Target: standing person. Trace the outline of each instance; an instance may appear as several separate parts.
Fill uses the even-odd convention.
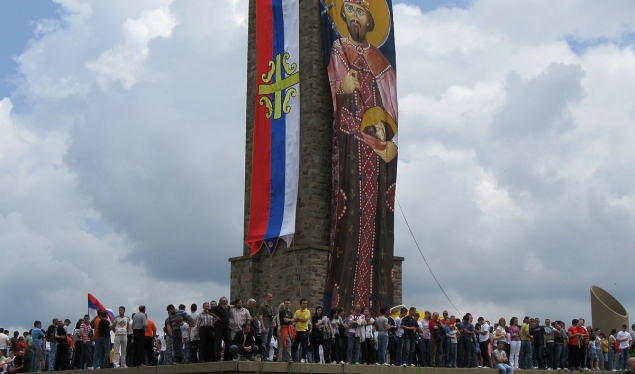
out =
[[[140,366],[145,366],[144,353],[145,330],[148,325],[147,318],[145,314],[145,306],[140,304],[139,308],[139,312],[134,314],[132,319],[133,341],[133,366],[137,367]]]
[[[609,367],[607,367],[607,370],[616,371],[616,339],[615,337],[617,333],[617,331],[615,328],[611,330],[608,340],[609,342],[609,353],[608,355]]]
[[[555,331],[555,322],[552,326],[551,320],[547,318],[545,321],[544,329],[545,335],[545,348],[544,353],[545,351],[546,365],[547,369],[554,369],[554,353]]]
[[[295,311],[293,318],[296,324],[295,328],[296,332],[296,337],[292,347],[292,358],[295,360],[298,347],[301,347],[301,363],[306,363],[308,344],[308,324],[310,320],[311,314],[307,307],[308,303],[306,299],[300,299],[300,309]]]
[[[395,325],[396,329],[395,336],[395,366],[402,366],[403,362],[404,352],[403,354],[404,339],[403,337],[404,331],[401,325],[402,320],[406,315],[409,310],[402,306],[400,310],[400,314],[395,319]],[[392,312],[392,309],[389,311]]]
[[[619,344],[620,352],[620,369],[625,371],[627,368],[627,362],[630,356],[629,350],[630,350],[632,343],[632,338],[627,329],[627,325],[623,323],[621,331],[617,333],[616,339]]]
[[[435,367],[443,367],[443,343],[446,337],[445,328],[439,320],[439,316],[438,312],[434,312],[431,319],[429,323],[430,335],[430,353],[429,358],[430,366]]]
[[[510,354],[509,358],[510,360],[510,364],[514,369],[518,369],[520,364],[519,359],[520,350],[521,346],[520,327],[518,325],[518,317],[512,317],[510,321],[510,325],[508,329],[510,336]]]
[[[480,350],[481,355],[483,364],[482,366],[486,368],[490,368],[489,355],[490,328],[490,325],[485,321],[483,317],[478,317],[477,321],[481,326],[481,330],[478,334],[478,343]]]
[[[55,359],[57,348],[57,341],[55,338],[55,331],[57,327],[58,323],[58,318],[53,318],[52,323],[47,329],[46,334],[46,338],[49,344],[49,352],[47,366],[47,371],[53,371],[55,367]]]
[[[203,311],[198,316],[196,320],[196,324],[198,328],[199,338],[199,360],[203,362],[212,362],[214,355],[214,339],[213,332],[214,318],[210,311],[210,303],[204,301],[203,306]]]
[[[375,353],[373,340],[374,334],[374,321],[375,321],[369,308],[363,308],[364,322],[361,332],[364,336],[364,341],[360,342],[362,354],[362,364],[370,365],[374,363],[374,353]]]
[[[388,338],[387,351],[390,358],[390,362],[386,361],[387,366],[396,366],[396,335],[397,327],[394,318],[390,314],[390,308],[386,306],[387,310],[385,315],[387,319],[390,326],[388,333]]]
[[[242,325],[246,323],[251,323],[251,315],[249,311],[245,308],[243,308],[243,303],[241,299],[236,299],[233,304],[235,306],[229,310],[229,325],[231,337],[232,341],[236,333],[242,330]]]
[[[401,328],[404,330],[403,337],[402,366],[404,367],[409,366],[414,366],[413,362],[413,358],[415,349],[415,343],[416,333],[418,326],[415,316],[417,313],[416,307],[411,307],[409,310],[409,314],[402,319],[401,324]]]
[[[112,326],[115,335],[114,338],[114,368],[120,368],[118,367],[127,368],[126,362],[127,340],[128,332],[132,329],[129,317],[125,316],[125,306],[120,306],[118,310],[119,314],[114,320]]]
[[[42,371],[41,362],[41,358],[46,339],[45,333],[42,330],[42,325],[40,321],[34,321],[34,327],[31,333],[32,340],[33,358],[33,363],[30,371],[35,372]]]
[[[282,356],[282,360],[285,361],[292,362],[291,349],[293,338],[291,337],[296,335],[293,328],[294,319],[293,321],[293,313],[289,309],[291,303],[289,299],[285,299],[283,303],[283,307],[280,311],[278,317],[280,325],[279,354],[278,354]]]
[[[144,313],[147,321],[147,325],[144,331],[143,349],[147,360],[147,364],[150,366],[156,366],[155,358],[154,349],[156,334],[157,329],[155,323],[151,320],[147,318],[147,313]]]
[[[448,336],[450,339],[449,350],[448,363],[448,367],[457,368],[457,358],[458,342],[458,338],[459,332],[456,326],[456,322],[454,317],[451,317],[448,323],[449,332]]]
[[[601,353],[603,364],[600,369],[604,371],[606,371],[610,370],[609,365],[608,355],[609,349],[609,343],[607,338],[604,333],[605,332],[600,331],[599,334],[599,345],[601,348]]]
[[[166,309],[167,309],[169,316],[168,335],[170,335],[172,339],[173,356],[173,362],[177,364],[183,362],[183,343],[180,323],[178,321],[179,319],[189,324],[195,323],[189,315],[183,310],[177,310],[173,304],[169,304]],[[145,328],[144,330],[144,336],[145,334]]]
[[[210,305],[210,312],[215,319],[214,330],[214,360],[221,361],[221,344],[224,344],[227,348],[231,343],[231,338],[229,324],[229,311],[228,298],[224,296],[219,299],[219,304],[212,307],[213,301]],[[232,361],[232,354],[226,349],[222,357],[224,361]]]
[[[544,359],[544,351],[546,346],[546,342],[545,335],[546,337],[546,332],[544,328],[540,323],[540,319],[535,317],[534,321],[534,325],[532,327],[533,347],[533,358],[537,365],[540,370],[544,370],[546,367]]]
[[[72,361],[72,369],[77,370],[81,370],[83,365],[82,364],[82,341],[80,328],[83,321],[81,318],[77,322],[73,331],[73,337],[74,345]]]
[[[107,312],[104,310],[99,310],[97,319],[96,317],[93,324],[94,328],[95,344],[93,359],[94,369],[104,368],[108,368],[109,358],[109,354],[111,345],[110,340],[110,330],[111,332],[110,322],[107,317]]]
[[[345,323],[346,324],[348,340],[347,352],[346,361],[347,364],[355,364],[359,363],[359,355],[361,347],[361,337],[357,335],[357,326],[363,326],[364,316],[361,312],[362,312],[361,306],[358,304],[356,304],[353,313],[349,316]]]
[[[422,366],[430,366],[431,359],[430,355],[431,343],[431,326],[435,326],[434,322],[431,323],[432,315],[430,311],[426,310],[424,313],[424,318],[419,322],[420,326],[420,339],[418,340],[419,346],[419,351],[422,358],[422,362],[418,363]]]
[[[93,361],[94,347],[92,339],[93,333],[92,329],[90,325],[90,320],[89,315],[84,315],[82,323],[80,326],[80,335],[82,343],[82,353],[80,369],[93,369]]]
[[[521,346],[523,350],[523,360],[520,366],[525,369],[533,369],[532,348],[532,343],[530,331],[530,316],[524,316],[523,323],[520,329],[520,336]]]
[[[55,357],[55,362],[54,366],[55,370],[64,371],[68,370],[68,366],[69,362],[68,358],[69,356],[69,346],[67,338],[66,330],[62,322],[58,319],[58,325],[55,331],[55,338],[57,342],[57,349]]]
[[[165,343],[166,348],[165,359],[165,365],[175,365],[174,360],[173,340],[172,335],[171,324],[169,316],[168,317],[164,321],[164,330],[166,345]]]
[[[333,363],[337,363],[344,364],[343,353],[342,340],[342,336],[343,322],[341,318],[338,313],[338,308],[332,308],[329,314],[330,323],[332,327],[332,353],[331,357]]]
[[[473,337],[475,333],[474,325],[470,321],[471,314],[467,313],[469,314],[464,315],[462,321],[458,327],[460,335],[459,336],[458,354],[459,358],[458,363],[459,367],[464,368],[468,368],[473,367],[472,356]]]
[[[564,348],[566,336],[566,332],[564,328],[564,322],[560,321],[556,321],[554,325],[554,333],[553,368],[555,370],[566,369],[565,362],[565,355]]]
[[[166,365],[166,339],[165,326],[164,329],[158,334],[157,339],[157,343],[159,352],[159,356],[157,362],[157,366],[162,366]]]
[[[569,361],[569,369],[572,370],[577,369],[581,370],[580,363],[580,346],[582,343],[583,336],[578,330],[579,319],[573,319],[572,323],[567,332],[568,339]]]
[[[389,333],[391,326],[389,323],[389,307],[384,307],[380,309],[380,315],[375,321],[375,326],[377,331],[378,341],[377,359],[377,363],[381,365],[389,366],[390,364],[386,362],[386,353],[388,345]]]
[[[330,323],[328,317],[323,315],[323,308],[319,306],[315,308],[315,312],[311,319],[310,346],[312,350],[313,362],[318,364],[320,361],[319,348],[321,344],[323,349],[324,359],[325,363],[330,363],[331,361],[330,355],[331,329]]]
[[[497,345],[497,349],[493,353],[493,358],[495,362],[494,367],[498,369],[501,374],[513,374],[514,370],[508,363],[508,359],[504,350],[504,341],[498,341]]]
[[[0,327],[0,353],[4,355],[5,357],[9,355],[8,350],[9,352],[9,346],[12,339],[10,339],[8,335],[4,333],[4,329]],[[17,337],[15,340],[17,344]],[[15,343],[12,345],[15,346]]]
[[[273,307],[271,304],[274,296],[270,293],[266,293],[263,304],[260,305],[258,309],[258,318],[260,322],[261,334],[260,349],[259,349],[264,361],[270,362],[269,353],[269,349],[270,343],[273,333],[274,324],[273,320],[274,314]]]

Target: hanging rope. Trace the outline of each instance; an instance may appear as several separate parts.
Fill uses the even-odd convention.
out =
[[[403,218],[407,226],[413,240],[419,252],[430,272],[438,286],[447,299],[461,317],[462,314],[454,304],[446,293],[436,277],[430,266],[427,261],[414,235],[407,219],[402,208],[398,198],[395,196],[396,201]]]

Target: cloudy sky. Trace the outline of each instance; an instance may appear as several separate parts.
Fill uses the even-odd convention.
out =
[[[108,306],[148,304],[150,318],[162,319],[166,303],[200,303],[229,293],[229,258],[242,254],[246,67],[247,0],[174,2],[167,0],[111,1],[60,0],[55,2],[0,1],[0,260],[2,267],[0,327],[25,329],[34,319],[79,318],[85,311],[88,291]],[[615,295],[631,313],[635,311],[632,256],[635,239],[635,11],[635,1],[552,1],[540,0],[408,1],[394,4],[400,115],[400,152],[397,197],[422,252],[458,312],[440,291],[398,210],[396,222],[396,255],[404,256],[404,302],[424,308],[482,315],[491,318],[531,315],[555,319],[590,318],[589,287],[595,283]]]

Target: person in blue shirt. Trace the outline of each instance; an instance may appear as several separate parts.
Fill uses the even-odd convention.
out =
[[[34,321],[34,327],[31,332],[32,342],[33,356],[32,365],[29,371],[32,372],[38,372],[42,370],[41,365],[41,359],[42,355],[43,347],[45,343],[46,335],[42,329],[42,325],[40,321]]]

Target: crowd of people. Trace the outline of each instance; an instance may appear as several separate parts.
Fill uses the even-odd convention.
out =
[[[143,305],[128,318],[124,306],[118,307],[118,314],[112,318],[105,310],[99,310],[95,319],[85,315],[73,325],[71,321],[55,318],[45,331],[40,321],[34,321],[32,329],[21,334],[16,331],[10,339],[8,331],[0,328],[0,363],[3,373],[14,373],[79,369],[119,368],[235,360],[252,360],[331,364],[479,368],[496,368],[503,374],[510,374],[519,369],[602,371],[634,371],[635,323],[629,332],[627,324],[615,329],[608,334],[585,323],[584,319],[573,319],[569,328],[561,321],[524,317],[522,323],[514,316],[508,324],[504,317],[492,326],[486,318],[478,317],[475,324],[470,313],[458,318],[444,310],[441,314],[399,306],[376,311],[356,305],[350,310],[335,308],[325,314],[321,305],[310,310],[306,299],[300,300],[300,308],[292,312],[289,298],[274,308],[272,294],[268,293],[260,305],[251,298],[245,307],[239,298],[230,303],[226,297],[202,304],[202,311],[193,303],[188,313],[185,305],[168,305],[166,318],[161,329],[149,318]]]

